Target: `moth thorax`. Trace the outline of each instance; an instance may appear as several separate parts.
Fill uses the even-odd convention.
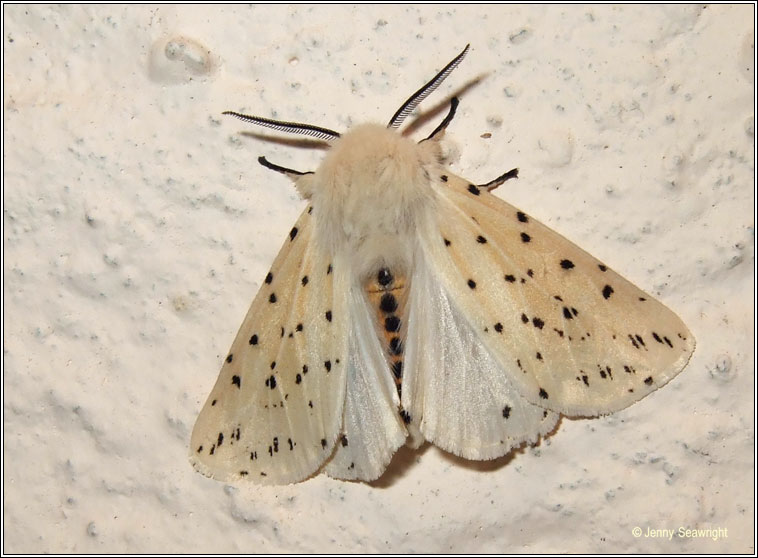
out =
[[[396,230],[408,221],[430,196],[429,185],[429,176],[432,166],[436,165],[434,150],[424,145],[432,142],[424,142],[420,144],[380,125],[366,124],[355,128],[336,141],[315,174],[314,202],[318,204],[318,198],[323,199],[325,207],[348,228],[381,229],[387,231]]]
[[[369,124],[360,126],[350,131],[336,142],[314,176],[313,202],[318,211],[319,233],[336,251],[347,253],[358,263],[360,274],[370,273],[377,262],[384,260],[389,265],[407,265],[411,258],[411,243],[420,218],[434,206],[434,195],[428,179],[436,160],[430,149],[416,142],[382,126]]]

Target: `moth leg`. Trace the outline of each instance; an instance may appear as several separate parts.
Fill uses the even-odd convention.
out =
[[[456,112],[460,100],[456,97],[452,97],[450,108],[448,113],[444,119],[430,135],[422,141],[432,140],[436,135],[444,131],[452,120]]]
[[[292,169],[274,164],[268,161],[263,155],[258,158],[258,162],[263,166],[267,168],[283,174],[294,180],[298,177],[309,174],[313,174],[312,170],[308,172],[303,172]]]
[[[481,189],[485,189],[489,192],[493,190],[502,184],[506,181],[513,178],[518,178],[518,167],[510,170],[491,181],[487,183],[479,185],[476,185],[476,187]]]

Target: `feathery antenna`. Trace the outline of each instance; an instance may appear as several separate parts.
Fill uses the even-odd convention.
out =
[[[246,122],[255,124],[281,131],[289,133],[306,135],[324,140],[333,140],[339,138],[340,134],[332,130],[307,124],[281,121],[260,117],[246,115],[232,111],[226,111],[221,114],[230,115]]]
[[[471,46],[467,44],[463,51],[459,54],[449,63],[431,80],[417,91],[401,106],[388,123],[387,127],[391,129],[398,128],[409,114],[431,93],[441,84],[463,59]]]

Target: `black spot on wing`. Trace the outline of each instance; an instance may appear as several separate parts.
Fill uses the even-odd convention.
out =
[[[503,418],[507,419],[510,417],[511,411],[512,410],[510,406],[508,405],[507,405],[503,408],[502,413]]]
[[[487,243],[487,239],[484,237],[480,235],[477,238],[477,242],[481,244],[483,244]]]
[[[269,272],[264,280],[266,284],[270,284],[272,282],[273,278],[273,276],[271,272]]]
[[[573,319],[577,314],[578,316],[578,311],[574,308],[569,309],[569,308],[564,306],[562,312],[563,310],[563,314],[564,318],[569,319]]]
[[[472,289],[472,290],[476,288],[476,282],[471,279],[469,279],[467,283],[470,289]]]
[[[269,298],[269,302],[273,304],[274,303],[276,303],[277,299],[275,293],[271,293],[270,297]]]
[[[255,334],[253,335],[252,335],[249,341],[249,344],[252,345],[257,345],[258,343],[258,336],[259,335]]]
[[[233,375],[232,378],[232,384],[237,386],[238,389],[242,388],[241,387],[241,380],[239,376],[237,375]]]
[[[542,388],[540,388],[539,393],[540,398],[544,399],[548,399],[548,393]]]
[[[226,359],[227,364],[228,363],[231,363],[233,359],[233,354],[229,354]]]
[[[468,189],[469,192],[474,195],[479,196],[480,194],[479,188],[476,186],[472,184],[469,184]]]
[[[603,297],[608,300],[614,291],[614,289],[609,285],[605,285],[602,291]]]
[[[510,274],[506,274],[504,277],[505,281],[510,282],[512,283],[516,281],[516,279],[514,275]]]
[[[562,268],[567,270],[571,269],[575,267],[574,263],[570,260],[566,259],[562,259],[564,260],[561,260],[560,265]]]
[[[523,243],[527,243],[531,241],[531,236],[526,233],[523,232],[519,234]]]
[[[268,452],[271,457],[274,453],[278,453],[279,446],[278,437],[274,437],[272,441],[272,446],[271,444],[268,448]]]
[[[519,222],[526,223],[528,222],[528,218],[527,215],[520,211],[519,210],[516,214]]]
[[[290,232],[289,234],[290,238],[290,241],[293,241],[297,235],[298,233],[298,229],[297,227],[293,227]]]
[[[309,280],[308,276],[306,275],[302,277],[301,282],[302,286],[306,286],[308,284]]]

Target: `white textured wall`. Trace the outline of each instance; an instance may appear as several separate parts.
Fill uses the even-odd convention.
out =
[[[4,64],[4,551],[9,552],[467,552],[753,552],[754,436],[753,6],[398,6],[157,6],[4,6]],[[340,130],[367,119],[388,120],[400,103],[469,42],[473,51],[425,108],[478,77],[484,78],[464,93],[459,113],[449,131],[462,153],[453,171],[481,183],[516,165],[522,177],[498,190],[498,194],[554,228],[669,305],[689,325],[699,344],[687,369],[669,385],[621,413],[597,420],[563,420],[558,431],[541,445],[492,462],[466,462],[430,447],[400,451],[383,478],[373,486],[320,477],[288,488],[228,487],[195,473],[187,461],[188,434],[249,304],[302,204],[288,180],[257,165],[258,154],[297,169],[313,168],[323,154],[239,134],[245,124],[219,116],[225,108],[309,122]],[[723,538],[649,538],[644,531],[682,527],[726,529]]]

